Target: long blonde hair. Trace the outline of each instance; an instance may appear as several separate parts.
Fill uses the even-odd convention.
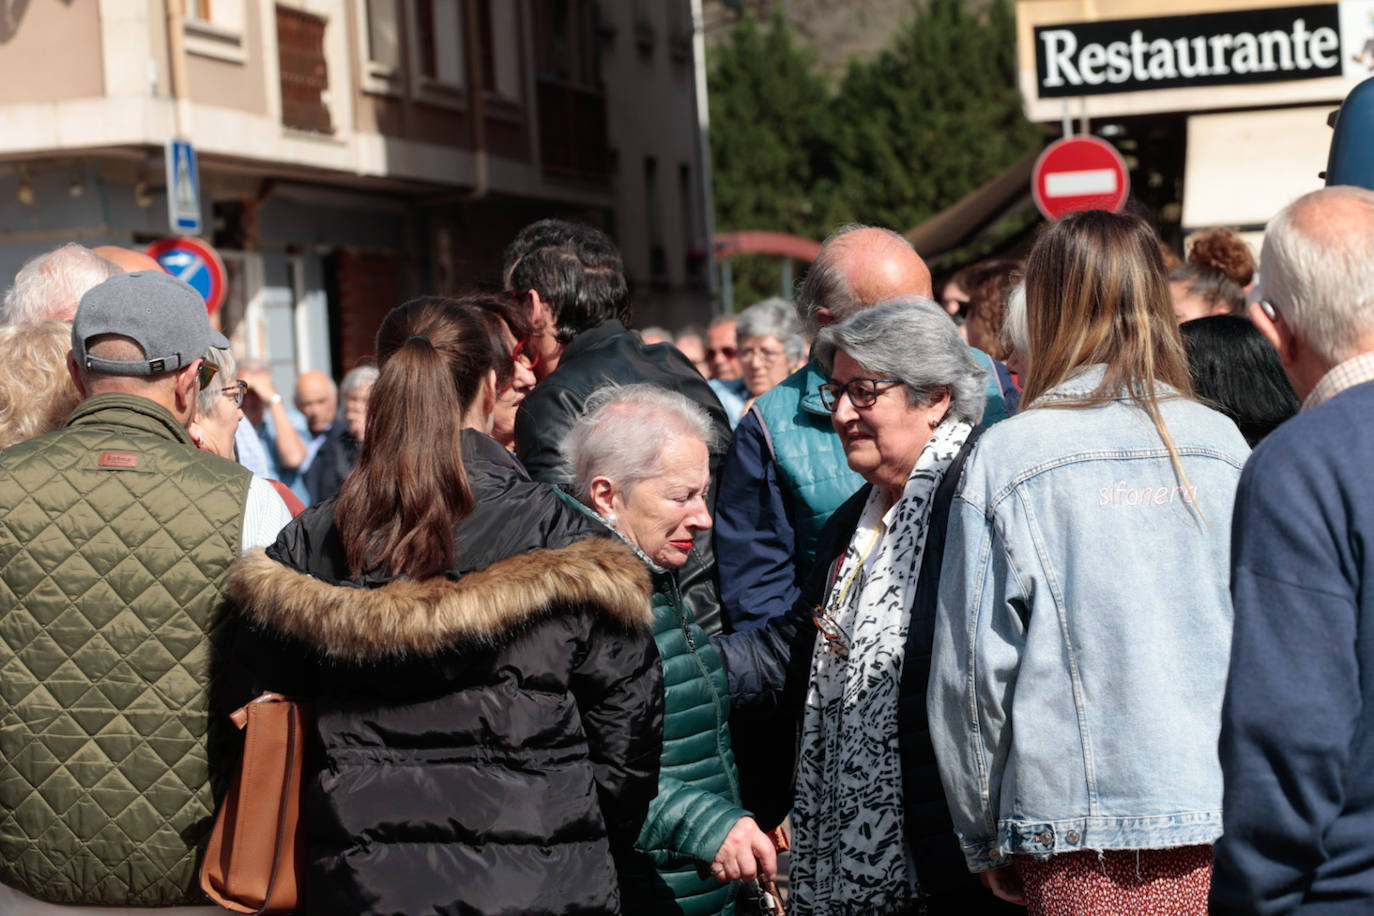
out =
[[[1186,356],[1177,327],[1158,239],[1148,224],[1138,218],[1099,210],[1074,213],[1049,226],[1035,243],[1026,265],[1026,319],[1031,355],[1022,401],[1030,408],[1080,408],[1100,405],[1125,393],[1151,418],[1182,482],[1188,484],[1174,443],[1160,411],[1160,383],[1173,390],[1166,397],[1194,397]],[[1104,377],[1094,390],[1079,396],[1046,398],[1045,394],[1091,364],[1105,364]]]

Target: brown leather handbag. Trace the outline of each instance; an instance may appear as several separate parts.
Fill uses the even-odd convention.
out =
[[[273,693],[264,693],[230,715],[235,724],[245,731],[244,754],[214,824],[200,872],[201,887],[213,901],[235,912],[262,914],[289,913],[298,907],[305,849],[301,817],[309,710],[307,705]]]

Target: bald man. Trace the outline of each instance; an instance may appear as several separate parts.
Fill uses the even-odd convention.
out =
[[[112,245],[103,245],[92,249],[96,254],[115,264],[125,272],[131,272],[141,270],[150,270],[165,272],[160,263],[144,252]]]
[[[829,413],[820,404],[817,388],[828,380],[814,359],[757,400],[739,422],[722,471],[715,519],[720,587],[725,614],[735,629],[751,629],[790,609],[810,568],[819,531],[831,514],[864,483],[848,466],[841,442],[832,429]],[[842,229],[830,236],[804,279],[796,306],[811,340],[821,328],[890,297],[905,295],[932,296],[930,269],[905,238],[887,229],[860,226]]]

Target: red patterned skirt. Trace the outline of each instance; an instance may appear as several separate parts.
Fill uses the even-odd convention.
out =
[[[1100,852],[1089,850],[1060,854],[1044,859],[1016,855],[1014,862],[1025,889],[1029,916],[1185,916],[1206,916],[1213,858],[1210,844],[1155,850],[1112,850]]]

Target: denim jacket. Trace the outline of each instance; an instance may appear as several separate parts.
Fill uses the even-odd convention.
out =
[[[1008,854],[1047,855],[1084,849],[1151,849],[1210,843],[1221,834],[1222,781],[1216,745],[1229,656],[1232,613],[1228,590],[1230,521],[1237,482],[1249,449],[1232,421],[1190,399],[1162,399],[1159,406],[1187,477],[1180,480],[1150,416],[1124,395],[1091,408],[1034,408],[988,430],[971,456],[951,510],[939,600],[928,701],[931,733],[952,818],[971,871],[1004,865]],[[1103,367],[1094,365],[1045,396],[1086,395],[1101,381]]]

